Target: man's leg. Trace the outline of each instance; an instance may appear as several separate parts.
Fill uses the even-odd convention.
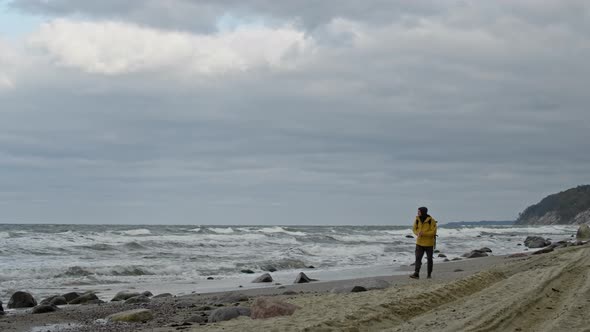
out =
[[[417,245],[416,244],[415,257],[415,270],[414,274],[410,277],[417,278],[418,278],[422,263],[422,259],[424,255],[424,247]]]
[[[432,247],[425,247],[424,250],[426,251],[427,259],[427,277],[430,278],[433,270],[433,259],[434,247],[430,246]]]

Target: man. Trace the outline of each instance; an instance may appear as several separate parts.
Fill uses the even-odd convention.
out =
[[[428,209],[425,207],[420,207],[418,210],[417,216],[414,223],[413,232],[417,237],[415,255],[416,258],[415,263],[415,272],[409,278],[419,279],[419,273],[421,268],[423,255],[426,253],[427,257],[427,278],[431,278],[433,267],[433,257],[436,233],[437,231],[437,222],[432,216],[428,215]]]

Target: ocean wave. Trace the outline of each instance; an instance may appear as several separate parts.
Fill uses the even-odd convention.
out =
[[[0,232],[0,238],[10,238],[10,234],[7,232]]]
[[[135,250],[140,250],[147,249],[146,247],[139,243],[134,241],[126,243],[123,246],[128,249]]]
[[[263,228],[256,230],[256,231],[269,234],[279,233],[283,233],[295,236],[303,236],[308,235],[304,232],[298,231],[290,231],[283,228],[283,227],[276,226],[274,227],[269,227]]]
[[[102,243],[98,243],[96,244],[88,245],[74,246],[74,248],[81,249],[86,249],[98,251],[105,251],[116,250],[116,248],[114,246]]]
[[[122,267],[116,267],[112,269],[109,271],[109,275],[118,276],[136,276],[153,275],[155,274],[142,267],[132,266],[124,267],[120,266]]]
[[[73,266],[68,268],[65,272],[54,276],[57,278],[62,277],[76,277],[89,276],[95,273],[87,269],[79,266]]]
[[[147,229],[133,229],[131,230],[121,231],[122,234],[133,236],[146,235],[150,235],[151,233],[151,231]]]
[[[198,233],[201,232],[201,228],[196,228],[188,230],[190,232],[194,232]]]
[[[274,260],[266,261],[258,264],[259,268],[264,271],[268,271],[273,268],[277,270],[296,269],[305,268],[309,265],[303,261],[298,259],[294,259],[284,258],[286,259]]]
[[[234,233],[234,230],[230,227],[226,228],[208,228],[209,231],[219,234],[229,234]]]

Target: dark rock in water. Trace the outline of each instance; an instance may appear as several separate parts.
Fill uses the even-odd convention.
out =
[[[68,303],[73,300],[81,296],[82,295],[76,292],[71,292],[62,295],[66,300]]]
[[[56,295],[47,298],[41,301],[40,304],[57,305],[64,305],[69,304],[64,296]]]
[[[144,291],[141,295],[148,297],[153,297],[153,294],[149,291]]]
[[[487,252],[491,253],[492,251],[491,249],[487,247],[482,247],[484,248],[479,249],[479,251],[486,252]]]
[[[440,251],[438,250],[434,250],[434,253],[440,253]]]
[[[475,236],[478,238],[479,238],[483,237],[480,235]]]
[[[454,272],[462,272],[465,270],[459,269],[455,269]]]
[[[307,276],[302,272],[300,272],[297,276],[294,282],[295,284],[302,283],[308,283],[312,281],[317,281],[316,279],[312,279]]]
[[[474,258],[485,257],[489,255],[485,252],[478,250],[473,250],[469,253],[467,253],[463,255],[463,257],[468,258]]]
[[[463,260],[461,258],[457,257],[456,257],[451,260],[453,261],[458,261]]]
[[[413,240],[414,236],[412,235],[407,235],[404,237],[408,238],[412,238]]]
[[[207,277],[207,280],[214,280],[214,278],[212,277]]]
[[[111,301],[124,301],[130,298],[135,297],[141,295],[140,293],[136,292],[120,291],[115,295]]]
[[[163,294],[159,294],[153,297],[154,298],[162,298],[173,297],[173,295],[169,293],[161,293]]]
[[[57,306],[53,305],[46,304],[42,304],[34,307],[31,312],[33,314],[39,314],[53,312],[59,310]]]
[[[96,303],[101,300],[93,293],[86,293],[73,300],[68,302],[68,304],[89,304]]]
[[[147,303],[151,301],[149,298],[143,295],[140,295],[126,299],[124,303],[127,304],[128,304]]]
[[[250,309],[252,314],[250,315],[252,319],[261,319],[273,317],[282,316],[292,315],[299,307],[295,305],[272,298],[268,297],[258,297],[253,303]]]
[[[37,301],[34,299],[32,295],[26,292],[18,291],[13,294],[10,299],[7,305],[7,308],[11,309],[16,308],[27,308],[34,307],[37,305]]]
[[[226,307],[222,308],[219,308],[211,312],[210,316],[208,318],[208,322],[211,323],[229,320],[236,318],[240,316],[250,316],[251,312],[249,308],[241,307]]]
[[[277,270],[277,268],[275,266],[271,265],[265,265],[261,267],[261,270],[271,272],[276,272]]]
[[[438,257],[442,258],[446,258],[447,256],[444,254],[439,254]]]
[[[368,290],[364,287],[360,286],[354,286],[351,290],[352,293],[357,292],[364,292]]]
[[[522,246],[522,244],[520,243],[518,243],[517,246]]]
[[[541,237],[537,236],[529,236],[525,239],[524,244],[529,248],[540,248],[545,247],[551,244],[551,242],[549,239],[545,239]]]
[[[576,235],[576,239],[581,240],[585,240],[590,239],[590,226],[586,224],[582,224],[578,229]]]
[[[266,273],[265,273],[252,281],[252,283],[259,283],[272,282],[273,280],[272,276],[270,274]]]
[[[540,250],[534,252],[531,254],[535,255],[547,253],[554,251],[554,247],[547,247],[545,248],[544,248]]]
[[[448,262],[451,261],[447,258],[446,258],[442,261],[444,262]]]
[[[315,268],[313,265],[310,265],[306,268],[312,269],[316,269]]]
[[[249,269],[244,269],[239,272],[249,274],[254,274],[255,272]]]

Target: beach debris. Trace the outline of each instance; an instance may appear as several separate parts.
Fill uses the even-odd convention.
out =
[[[446,258],[447,256],[444,254],[440,253],[439,252],[438,257],[442,258]]]
[[[586,224],[582,224],[578,229],[576,235],[576,239],[582,240],[583,239],[590,239],[590,226]]]
[[[361,286],[354,286],[351,290],[352,293],[359,292],[364,292],[368,290],[365,287]]]
[[[554,247],[550,246],[545,248],[544,248],[540,250],[534,252],[531,254],[535,255],[547,253],[554,251]]]
[[[153,297],[153,294],[149,291],[143,291],[145,292],[141,293],[141,295],[148,297]]]
[[[55,295],[44,299],[40,302],[40,304],[45,305],[45,304],[52,305],[64,305],[68,304],[68,302],[64,296],[59,295]]]
[[[516,253],[514,254],[508,255],[507,258],[515,258],[526,257],[529,255],[525,253]]]
[[[120,290],[111,300],[112,302],[117,301],[124,301],[131,298],[141,295],[141,294],[137,292],[121,291]]]
[[[151,301],[147,296],[141,295],[140,295],[126,299],[124,303],[127,304],[128,304],[147,303]]]
[[[68,303],[73,300],[81,296],[82,295],[76,292],[70,292],[62,295],[66,300]]]
[[[21,291],[16,291],[11,297],[6,307],[10,309],[15,308],[26,308],[35,307],[37,304],[37,302],[30,293],[25,292]]]
[[[482,247],[484,248],[479,249],[479,251],[492,253],[492,250],[491,249],[487,247]]]
[[[255,272],[249,269],[244,269],[239,272],[249,274],[254,274]]]
[[[525,246],[529,248],[540,248],[545,247],[551,244],[551,241],[548,239],[544,239],[543,237],[535,236],[528,236],[524,241]]]
[[[251,312],[250,318],[255,319],[261,319],[273,317],[282,316],[292,315],[296,310],[300,308],[299,306],[276,299],[268,297],[257,297],[250,308]]]
[[[473,250],[469,253],[466,253],[462,255],[463,257],[468,258],[474,258],[485,257],[489,255],[485,252],[480,250]]]
[[[153,319],[153,314],[151,310],[147,309],[137,309],[116,313],[109,316],[106,319],[117,322],[144,322]]]
[[[252,283],[261,283],[272,282],[273,280],[272,276],[268,273],[265,273],[253,280]]]
[[[250,316],[251,312],[250,308],[244,307],[222,307],[224,308],[219,308],[211,312],[208,318],[208,322],[211,323],[225,321],[230,320],[236,318],[240,316]]]
[[[31,312],[33,314],[39,314],[53,312],[59,310],[59,309],[57,306],[49,304],[42,304],[34,307]]]
[[[294,282],[294,284],[303,283],[308,283],[312,281],[317,281],[316,279],[312,279],[310,278],[302,272],[300,272],[297,276]]]
[[[174,296],[170,293],[161,293],[163,294],[159,294],[153,297],[154,299],[157,298],[165,298]]]
[[[248,301],[248,297],[242,293],[230,292],[229,293],[225,293],[213,298],[210,304],[215,305],[239,302]]]
[[[68,302],[68,304],[85,304],[102,303],[102,302],[93,292],[89,292],[81,295],[73,300]]]

